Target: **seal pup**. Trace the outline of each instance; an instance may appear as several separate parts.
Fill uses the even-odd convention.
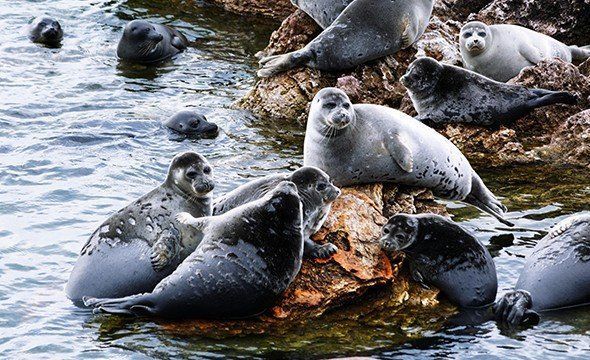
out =
[[[590,212],[584,212],[572,216],[557,224],[551,232],[537,243],[532,252],[527,258],[524,268],[515,286],[515,290],[504,295],[494,307],[496,317],[500,323],[512,328],[522,323],[537,323],[540,319],[538,312],[581,306],[590,304]]]
[[[219,132],[219,128],[216,124],[209,122],[205,116],[194,111],[189,110],[185,110],[177,113],[165,122],[164,125],[174,131],[191,137],[200,137],[213,138],[217,136]]]
[[[419,115],[415,118],[423,122],[444,123],[465,123],[489,126],[495,126],[515,121],[529,114],[536,108],[560,103],[573,105],[577,103],[577,97],[567,92],[557,92],[541,89],[529,89],[523,86],[506,84],[489,79],[472,71],[450,65],[443,64],[430,57],[424,57],[416,60],[410,65],[407,72],[400,80],[407,89],[415,108]]]
[[[349,4],[355,0],[291,0],[291,3],[303,11],[315,20],[318,25],[325,29],[332,24],[335,20]]]
[[[346,94],[341,90],[334,88],[324,88],[313,99],[309,115],[304,145],[304,165],[317,167],[325,171],[337,186],[345,186],[381,182],[388,182],[431,189],[435,195],[446,199],[463,201],[491,214],[504,224],[513,226],[502,217],[507,210],[485,185],[464,156],[452,143],[434,130],[402,112],[383,106],[367,104],[352,104]]]
[[[489,307],[494,302],[497,291],[497,275],[493,259],[487,249],[474,237],[457,224],[445,218],[434,214],[416,215],[409,215],[403,214],[392,217],[383,227],[380,242],[383,249],[387,251],[401,251],[405,254],[409,264],[412,278],[423,286],[427,288],[431,285],[437,288],[452,302],[462,307],[471,308]]]
[[[117,54],[120,59],[131,62],[143,64],[152,64],[166,60],[176,55],[184,50],[189,46],[189,42],[183,34],[177,30],[165,25],[153,24],[144,20],[133,20],[127,24],[117,49]]]
[[[85,304],[107,313],[140,315],[148,314],[166,317],[186,317],[222,319],[231,318],[243,318],[257,315],[269,308],[287,288],[300,270],[303,250],[302,223],[302,208],[295,184],[284,181],[262,198],[231,210],[219,216],[196,218],[187,213],[181,213],[176,217],[179,221],[200,231],[205,234],[200,246],[169,276],[160,282],[152,292],[118,299],[85,299]]]
[[[52,18],[43,16],[35,18],[28,27],[28,37],[33,42],[43,44],[50,47],[59,47],[63,38],[63,31],[59,22]]]
[[[297,187],[299,196],[302,202],[303,214],[304,252],[305,257],[314,259],[319,258],[323,259],[328,258],[337,251],[337,247],[330,243],[320,245],[312,240],[311,236],[319,230],[325,221],[330,211],[332,204],[340,194],[340,190],[335,186],[331,184],[329,176],[320,169],[313,167],[303,167],[290,174],[282,174],[270,175],[249,182],[237,188],[223,196],[214,200],[213,209],[213,215],[222,214],[234,208],[262,197],[270,191],[279,183],[283,181],[292,181]]]
[[[67,296],[78,305],[83,296],[102,297],[118,297],[150,291],[165,277],[169,275],[198,245],[202,236],[197,230],[179,224],[173,217],[177,212],[188,212],[198,217],[211,215],[212,209],[210,194],[214,187],[211,167],[203,156],[192,152],[187,152],[176,156],[172,161],[164,183],[110,217],[93,233],[83,247],[66,286]]]
[[[559,58],[567,62],[578,61],[582,62],[590,57],[590,49],[566,45],[548,36],[526,28],[515,25],[502,24],[489,26],[484,23],[475,21],[467,23],[460,31],[460,49],[464,64],[469,69],[497,81],[505,82],[515,77],[526,67],[535,65],[545,58]]]
[[[315,69],[329,71],[346,70],[376,59],[397,53],[401,49],[407,48],[420,38],[428,26],[433,7],[433,0],[393,0],[389,1],[367,0],[356,0],[347,6],[331,25],[302,49],[286,54],[270,56],[260,60],[261,69],[257,72],[259,77],[268,77],[299,66],[305,66]]]

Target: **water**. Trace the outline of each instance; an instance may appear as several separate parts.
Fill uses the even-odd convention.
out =
[[[391,357],[440,356],[470,357],[480,355],[503,357],[586,357],[590,348],[590,317],[586,308],[548,316],[540,326],[514,335],[502,333],[492,322],[473,327],[445,328],[435,319],[427,326],[400,326],[394,315],[372,311],[363,306],[337,310],[323,319],[262,335],[209,337],[171,330],[164,324],[93,315],[70,304],[62,290],[82,245],[98,224],[109,215],[163,181],[171,156],[189,149],[203,154],[214,164],[218,195],[251,178],[280,170],[293,169],[302,163],[303,128],[256,118],[230,106],[253,86],[256,67],[255,53],[266,45],[269,34],[278,24],[267,20],[246,19],[208,7],[202,7],[175,1],[133,1],[77,0],[27,1],[2,0],[0,8],[0,358],[146,358],[244,356],[305,358],[350,355]],[[526,256],[545,230],[568,214],[589,209],[590,180],[586,172],[536,167],[481,171],[485,180],[504,200],[517,227],[513,234],[476,210],[452,203],[456,219],[479,236],[496,257],[501,293],[513,286]],[[121,66],[113,54],[124,23],[133,18],[143,18],[175,25],[195,43],[175,60],[155,69]],[[186,107],[199,109],[224,130],[217,139],[192,141],[179,139],[164,128],[160,123],[177,111]],[[30,43],[21,29],[33,17],[43,13],[59,18],[66,33],[61,50],[47,49]]]

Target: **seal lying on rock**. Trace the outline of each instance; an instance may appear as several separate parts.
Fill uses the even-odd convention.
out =
[[[83,296],[100,297],[118,297],[150,291],[165,277],[169,275],[198,245],[202,236],[197,230],[178,224],[173,217],[177,212],[188,212],[197,217],[210,216],[212,211],[210,193],[213,189],[214,183],[211,177],[211,168],[205,158],[198,154],[188,152],[176,156],[171,163],[166,181],[158,187],[110,217],[92,234],[84,246],[71,274],[66,287],[67,296],[78,305]]]
[[[53,18],[45,17],[38,17],[33,20],[29,26],[28,30],[29,34],[29,39],[34,42],[43,44],[52,47],[58,47],[60,44],[63,37],[63,31],[59,22]]]
[[[270,307],[287,288],[300,270],[303,250],[302,223],[302,208],[295,184],[284,181],[262,198],[231,210],[221,215],[196,219],[187,213],[178,214],[179,221],[195,228],[205,234],[201,244],[172,274],[157,285],[153,292],[116,299],[85,299],[85,305],[95,307],[100,311],[118,314],[151,314],[165,317],[228,318],[242,318],[257,315]]]
[[[388,107],[366,104],[352,105],[347,95],[341,90],[334,88],[325,88],[318,93],[313,100],[309,116],[304,144],[304,165],[317,167],[325,171],[337,186],[345,186],[381,182],[388,182],[431,189],[434,194],[442,198],[467,202],[489,213],[505,224],[513,225],[502,217],[507,210],[496,197],[491,193],[463,155],[452,143],[434,130],[409,116]]]
[[[257,74],[261,77],[268,77],[299,66],[305,66],[316,69],[328,71],[346,70],[375,59],[394,54],[400,50],[410,46],[421,37],[429,23],[429,19],[433,8],[433,0],[391,0],[387,1],[369,0],[355,0],[338,16],[334,22],[317,37],[302,49],[287,54],[270,56],[262,59],[260,63],[262,67]]]
[[[535,65],[545,58],[559,58],[567,62],[578,61],[584,61],[590,57],[590,49],[566,45],[548,36],[520,26],[502,24],[489,26],[481,22],[469,22],[461,29],[460,40],[461,53],[465,66],[469,69],[497,81],[505,82],[515,77],[526,67]]]
[[[497,277],[494,261],[487,249],[473,236],[467,232],[463,228],[449,220],[437,215],[397,215],[391,218],[382,229],[381,247],[387,251],[402,251],[407,257],[413,279],[427,288],[431,285],[439,289],[452,302],[462,307],[473,308],[487,307],[494,302],[497,291]]]
[[[179,112],[164,123],[164,125],[178,133],[193,137],[202,137],[213,138],[218,135],[219,129],[217,125],[208,121],[206,117],[203,115],[194,111],[186,110]]]
[[[322,245],[315,243],[310,237],[319,230],[329,214],[332,204],[340,194],[340,190],[330,183],[330,178],[325,172],[313,167],[303,167],[290,174],[284,174],[270,175],[247,183],[221,197],[214,200],[213,211],[214,215],[222,214],[234,208],[262,197],[282,181],[290,181],[296,184],[303,208],[303,214],[304,256],[311,258],[328,258],[337,251],[336,246],[330,243]]]
[[[568,218],[557,225],[549,234],[539,241],[527,259],[514,291],[508,293],[501,298],[494,307],[496,317],[501,323],[513,328],[524,322],[539,322],[538,311],[554,310],[590,304],[590,213],[586,212]]]
[[[311,17],[324,29],[331,25],[347,6],[355,0],[291,0],[292,3]]]
[[[189,43],[185,36],[177,30],[165,25],[153,24],[143,20],[133,20],[126,25],[123,35],[118,45],[117,54],[119,58],[126,61],[144,64],[152,64],[166,60],[176,55],[187,48]]]
[[[577,103],[577,97],[567,92],[557,92],[540,89],[529,89],[523,86],[506,84],[489,79],[474,72],[450,65],[441,64],[433,58],[426,57],[415,60],[410,66],[406,74],[400,79],[403,85],[407,88],[415,108],[419,114],[417,119],[424,122],[445,123],[467,123],[479,125],[492,126],[512,122],[527,115],[536,108],[560,103],[573,105]]]

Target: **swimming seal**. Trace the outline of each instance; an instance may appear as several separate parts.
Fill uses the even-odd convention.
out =
[[[203,115],[194,111],[186,110],[177,113],[165,122],[164,125],[176,132],[192,137],[203,137],[212,138],[218,135],[219,129],[217,125],[208,121],[206,117]]]
[[[262,198],[231,210],[222,215],[197,219],[184,212],[177,216],[180,222],[196,228],[205,234],[200,246],[168,277],[163,280],[152,292],[118,299],[85,299],[85,305],[94,307],[99,311],[117,314],[154,315],[165,317],[187,317],[220,319],[249,317],[259,314],[271,306],[286,289],[300,270],[303,250],[302,223],[302,208],[295,184],[282,181],[277,187]]]
[[[287,54],[270,56],[260,60],[261,69],[257,72],[259,77],[268,77],[299,66],[305,66],[315,69],[329,71],[346,70],[376,59],[397,53],[401,49],[409,47],[421,37],[428,25],[433,6],[433,0],[355,0],[345,8],[329,27],[302,49]]]
[[[535,65],[545,58],[559,58],[567,62],[578,61],[584,61],[590,57],[590,49],[566,45],[548,36],[520,26],[502,24],[489,26],[481,22],[469,22],[461,29],[460,38],[461,53],[465,67],[471,70],[497,81],[505,82],[515,77],[526,67]]]
[[[110,217],[92,234],[84,246],[71,274],[66,287],[67,296],[79,306],[82,296],[101,297],[118,297],[150,291],[194,250],[203,236],[193,229],[177,223],[174,217],[177,212],[188,212],[198,217],[211,215],[212,209],[210,195],[214,185],[211,175],[211,168],[206,159],[197,153],[188,152],[176,156],[171,163],[164,183]]]
[[[381,182],[390,182],[411,186],[423,187],[432,190],[435,195],[446,199],[463,201],[491,214],[506,225],[513,225],[502,217],[507,210],[485,185],[463,154],[448,140],[431,128],[405,114],[387,107],[367,104],[352,104],[344,92],[335,88],[324,88],[313,99],[308,119],[304,145],[304,165],[317,167],[325,171],[337,186],[345,186]]]
[[[573,105],[577,103],[577,97],[567,92],[557,92],[541,89],[529,89],[523,86],[506,84],[489,79],[474,72],[450,65],[446,65],[428,57],[416,59],[410,66],[407,72],[400,80],[407,89],[418,114],[417,119],[424,122],[443,123],[464,123],[488,126],[495,126],[513,122],[529,114],[536,108],[560,103]]]
[[[584,212],[570,217],[561,222],[546,236],[537,243],[532,252],[527,258],[524,268],[515,286],[515,290],[504,295],[494,307],[494,312],[499,322],[504,325],[513,328],[522,323],[538,323],[540,318],[538,312],[580,306],[590,304],[590,213]]]
[[[29,39],[34,42],[43,44],[52,47],[59,47],[62,39],[63,39],[63,31],[59,22],[53,18],[45,17],[39,17],[34,19],[28,27]]]
[[[493,259],[487,249],[474,237],[457,224],[440,216],[431,214],[419,215],[407,215],[403,214],[392,217],[382,229],[381,246],[385,251],[401,251],[405,254],[408,261],[413,279],[427,288],[431,285],[437,288],[453,303],[465,308],[480,308],[489,306],[494,302],[497,291],[497,275]]]
[[[299,8],[311,17],[324,29],[331,25],[334,21],[350,3],[351,3],[355,0],[291,0],[292,4]]]
[[[133,20],[127,24],[117,49],[117,54],[119,58],[125,61],[143,64],[152,64],[166,60],[176,55],[184,50],[188,47],[189,43],[185,36],[177,30],[165,25],[153,24],[143,20]]]
[[[282,181],[292,181],[297,187],[299,196],[302,202],[303,213],[304,255],[309,258],[328,258],[337,251],[336,246],[330,243],[321,245],[311,240],[311,236],[319,230],[329,214],[332,204],[340,194],[340,190],[330,183],[330,177],[322,170],[312,167],[303,167],[290,174],[282,174],[270,175],[248,182],[223,196],[215,199],[213,206],[213,215],[222,214],[234,208],[262,197]]]

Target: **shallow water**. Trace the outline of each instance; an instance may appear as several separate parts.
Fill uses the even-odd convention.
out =
[[[0,358],[104,358],[257,356],[298,358],[355,355],[387,357],[442,356],[469,357],[481,355],[500,357],[586,357],[590,348],[590,316],[587,308],[546,316],[540,326],[513,335],[501,333],[493,322],[477,326],[441,329],[440,322],[434,319],[429,327],[401,326],[387,314],[367,313],[365,308],[340,310],[321,320],[284,332],[224,339],[173,334],[160,324],[93,315],[70,304],[62,290],[82,245],[96,226],[109,215],[163,181],[170,157],[179,152],[193,150],[204,154],[214,166],[217,183],[216,194],[220,194],[251,178],[283,169],[293,169],[302,163],[303,128],[296,125],[286,126],[230,108],[253,85],[256,62],[254,54],[264,47],[276,22],[243,18],[208,7],[183,5],[178,1],[95,1],[75,0],[30,1],[0,1],[0,220]],[[531,167],[481,171],[486,182],[512,211],[509,216],[518,225],[512,234],[491,218],[459,204],[451,204],[457,220],[478,235],[496,257],[501,293],[514,285],[525,256],[549,227],[570,213],[589,209],[590,179],[583,171]],[[119,65],[114,53],[123,24],[131,18],[143,18],[175,25],[195,43],[175,60],[155,69]],[[215,140],[182,140],[167,131],[160,122],[186,106],[200,109],[224,130]],[[34,16],[45,13],[59,18],[66,33],[61,50],[48,49],[30,43],[21,28]]]

